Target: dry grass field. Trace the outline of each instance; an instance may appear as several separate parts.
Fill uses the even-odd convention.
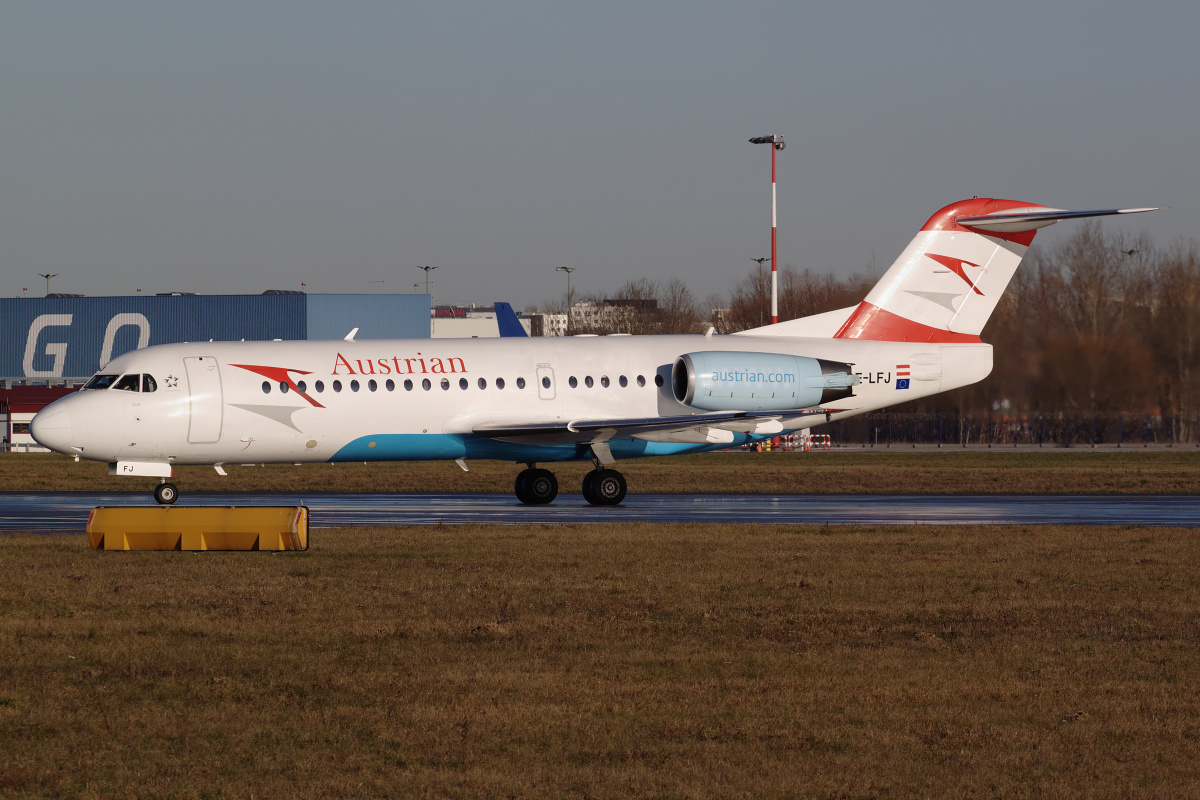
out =
[[[1060,527],[585,526],[322,529],[307,553],[92,552],[81,536],[0,536],[0,795],[67,797],[910,797],[1183,797],[1200,787],[1200,542],[1192,530]]]
[[[834,451],[827,453],[717,453],[621,461],[631,492],[852,493],[1074,493],[1093,494],[1200,493],[1200,449],[1182,448],[1166,451],[1011,450],[918,452],[906,451]],[[211,467],[180,467],[173,478],[184,494],[194,491],[265,491],[510,492],[519,467],[508,462],[469,461],[470,472],[464,473],[453,462],[427,462],[248,467],[228,466],[229,476],[219,477]],[[47,454],[0,454],[0,490],[45,491],[150,491],[155,480],[108,476],[106,465]],[[560,491],[577,494],[588,463],[551,464],[560,479]]]

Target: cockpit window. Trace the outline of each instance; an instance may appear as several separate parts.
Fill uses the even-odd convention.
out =
[[[96,374],[84,385],[83,389],[109,389],[119,376],[115,374]]]
[[[140,391],[141,376],[137,374],[123,375],[118,382],[114,385],[113,389],[135,392]]]
[[[157,384],[154,378],[148,374],[144,374],[142,377],[142,392],[154,392],[157,388]]]

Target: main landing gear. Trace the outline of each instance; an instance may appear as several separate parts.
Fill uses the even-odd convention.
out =
[[[597,468],[586,475],[582,484],[582,492],[586,501],[593,505],[610,506],[619,504],[625,497],[627,490],[627,484],[622,474],[616,470],[605,468]]]
[[[619,504],[627,494],[626,480],[619,471],[599,467],[585,475],[582,486],[582,493],[587,502],[593,505],[609,506]],[[531,466],[518,474],[515,483],[515,495],[522,503],[530,505],[548,504],[554,500],[558,492],[558,482],[553,473],[546,469],[536,468]]]
[[[154,488],[153,494],[156,501],[160,504],[169,505],[174,504],[178,497],[178,491],[175,485],[164,481]]]
[[[535,468],[531,466],[518,474],[515,483],[515,495],[522,503],[530,505],[548,504],[554,500],[558,492],[558,483],[554,474],[546,469]]]

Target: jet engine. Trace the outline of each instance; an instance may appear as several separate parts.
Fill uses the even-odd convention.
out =
[[[852,386],[861,383],[850,364],[809,357],[782,354],[728,351],[705,351],[685,354],[676,359],[672,373],[673,394],[678,401],[691,407],[711,411],[776,411],[810,407],[853,396]]]

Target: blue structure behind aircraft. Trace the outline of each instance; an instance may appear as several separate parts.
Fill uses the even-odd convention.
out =
[[[525,337],[529,335],[522,326],[514,309],[508,302],[495,302],[494,307],[500,337]]]
[[[0,298],[0,378],[76,378],[90,376],[112,359],[137,348],[177,342],[260,340],[340,340],[353,328],[359,328],[357,339],[429,338],[430,297],[424,294],[294,294],[248,295],[186,295],[22,298]]]

